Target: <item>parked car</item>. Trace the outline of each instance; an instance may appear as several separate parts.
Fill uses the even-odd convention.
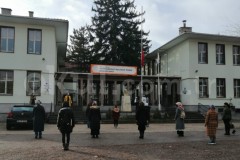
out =
[[[15,105],[10,109],[12,110],[8,113],[6,121],[6,129],[9,130],[13,127],[33,127],[33,110],[34,106],[32,105]]]

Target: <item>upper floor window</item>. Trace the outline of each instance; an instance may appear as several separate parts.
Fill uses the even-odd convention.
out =
[[[223,78],[217,78],[216,81],[217,97],[218,98],[225,98],[226,96],[226,86],[225,79]]]
[[[236,98],[240,98],[240,79],[234,79],[234,97]]]
[[[42,38],[42,31],[40,30],[33,29],[29,29],[28,32],[28,53],[31,54],[39,54],[37,55],[41,54]]]
[[[216,44],[216,64],[225,64],[225,46],[222,44]]]
[[[0,95],[12,95],[13,93],[13,71],[4,70],[0,70]]]
[[[15,31],[13,27],[2,27],[0,26],[0,51],[3,52],[8,52],[13,53],[14,51],[14,36],[15,32],[14,34]]]
[[[199,97],[202,98],[207,98],[208,96],[208,78],[199,78]]]
[[[203,64],[207,64],[208,62],[208,47],[207,43],[198,43],[198,63]]]
[[[28,71],[27,74],[27,91],[26,91],[28,96],[30,96],[32,94],[40,96],[41,90],[41,72],[37,71]]]
[[[240,46],[233,46],[233,65],[240,65]]]

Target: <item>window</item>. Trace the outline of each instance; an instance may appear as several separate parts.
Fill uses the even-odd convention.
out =
[[[0,27],[0,38],[1,36],[0,43],[1,41],[0,50],[2,52],[6,52],[13,53],[14,51],[14,28],[10,27]]]
[[[0,71],[0,95],[12,95],[13,93],[13,71],[1,70]]]
[[[233,46],[233,65],[240,65],[240,46]]]
[[[27,74],[27,94],[28,96],[32,94],[40,96],[41,86],[41,72],[35,71],[28,71]]]
[[[208,62],[208,48],[207,43],[198,43],[198,63],[201,64],[207,64]]]
[[[28,32],[28,53],[31,54],[39,54],[37,55],[41,54],[42,37],[42,31],[40,30],[29,29]]]
[[[222,98],[226,97],[226,93],[225,95],[226,91],[225,93],[226,88],[225,83],[226,85],[225,80],[224,78],[218,78],[216,79],[217,83],[217,87],[216,85],[217,93],[217,98]]]
[[[217,44],[216,47],[216,64],[225,64],[225,46],[222,44]]]
[[[202,98],[207,98],[208,96],[208,78],[199,78],[199,97]]]
[[[234,79],[234,98],[240,98],[240,79]]]

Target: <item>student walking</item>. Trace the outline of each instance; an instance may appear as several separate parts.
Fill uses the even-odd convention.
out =
[[[88,119],[89,118],[91,132],[92,138],[98,138],[98,137],[100,133],[100,127],[101,115],[99,106],[97,106],[97,102],[95,101],[94,100],[91,107],[90,105],[89,115]]]
[[[144,133],[146,129],[147,121],[147,111],[145,107],[144,108],[144,104],[145,103],[141,102],[140,101],[139,106],[136,112],[136,121],[137,123],[140,136],[139,137],[140,139],[144,139]]]
[[[224,104],[224,109],[222,117],[223,123],[224,121],[225,129],[225,134],[223,135],[230,135],[230,128],[231,124],[230,123],[232,119],[231,111],[230,106],[226,101]]]
[[[175,116],[174,121],[175,119],[177,133],[179,137],[184,137],[184,133],[185,125],[184,123],[185,113],[183,105],[181,102],[177,102],[176,105],[176,109]]]
[[[112,115],[114,126],[116,129],[118,127],[118,123],[120,115],[120,110],[118,106],[116,105],[115,105],[112,111]]]
[[[33,129],[35,133],[35,139],[39,138],[40,140],[42,137],[42,131],[44,131],[45,114],[45,110],[43,106],[40,104],[42,104],[40,100],[38,100],[37,103],[38,104],[34,107],[33,112]]]
[[[208,137],[209,135],[210,140],[208,144],[216,144],[216,132],[218,125],[218,114],[215,110],[215,107],[212,105],[208,111],[205,119],[205,126],[207,129],[206,128],[207,134]]]
[[[75,120],[74,115],[72,110],[69,106],[69,103],[64,101],[63,106],[59,111],[57,121],[57,126],[60,131],[62,135],[62,141],[63,149],[65,150],[69,150],[70,136],[71,133],[75,125]]]

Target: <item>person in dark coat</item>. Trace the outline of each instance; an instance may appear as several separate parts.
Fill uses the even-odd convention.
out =
[[[85,112],[87,119],[87,127],[90,128],[90,122],[88,117],[89,117],[90,106],[92,105],[93,101],[92,99],[88,104],[86,110],[86,114]]]
[[[182,103],[181,102],[177,102],[176,105],[176,110],[174,120],[175,120],[177,133],[179,137],[184,137],[184,128],[185,130],[184,118],[181,117],[181,112],[184,111],[184,108]]]
[[[93,101],[92,105],[90,107],[89,113],[89,117],[88,117],[89,119],[91,132],[92,138],[98,138],[98,136],[100,133],[100,127],[101,115],[99,106],[97,106],[97,102],[95,101]]]
[[[230,122],[232,118],[230,106],[226,101],[224,104],[224,108],[225,107],[223,112],[222,119],[224,123],[225,127],[225,135],[230,135]]]
[[[35,139],[39,138],[40,140],[42,137],[42,131],[44,131],[45,114],[45,110],[43,106],[40,104],[42,104],[40,100],[38,100],[37,103],[38,104],[34,107],[33,112],[33,129],[35,133]]]
[[[32,93],[30,97],[30,102],[28,102],[32,105],[35,105],[36,96]]]
[[[75,120],[74,115],[72,110],[69,106],[69,103],[64,101],[63,106],[59,111],[57,121],[57,126],[60,131],[62,134],[62,139],[63,149],[65,150],[69,150],[70,137],[70,133],[71,133],[75,125]],[[65,139],[65,138],[67,138],[66,142]]]
[[[144,103],[142,102],[140,102],[138,108],[136,112],[136,120],[138,127],[139,132],[140,134],[139,138],[142,139],[144,138],[144,133],[146,128],[147,122],[147,111],[145,107],[144,108]]]
[[[118,106],[116,105],[115,105],[112,111],[112,115],[114,126],[116,129],[118,127],[118,123],[120,115],[120,110]]]

